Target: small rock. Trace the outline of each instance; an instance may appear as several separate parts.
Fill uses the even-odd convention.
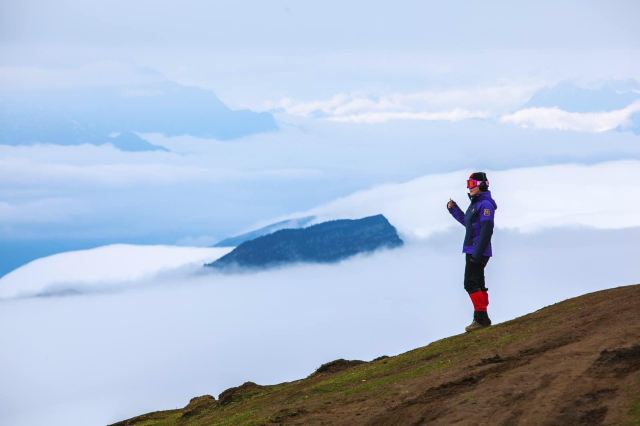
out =
[[[372,360],[372,362],[373,362],[389,358],[389,356],[385,355],[381,355],[383,356],[380,356]]]
[[[210,395],[205,395],[193,398],[192,398],[188,404],[183,408],[182,418],[190,417],[195,416],[203,412],[218,407],[218,402],[214,397]]]
[[[365,363],[365,361],[359,360],[354,360],[336,359],[338,360],[331,361],[321,365],[311,376],[316,375],[322,373],[327,373],[329,374],[338,372],[352,367],[358,365]]]
[[[228,388],[220,394],[218,398],[219,404],[224,405],[228,404],[232,402],[237,401],[241,399],[248,394],[260,389],[264,387],[252,382],[248,381],[237,387]]]

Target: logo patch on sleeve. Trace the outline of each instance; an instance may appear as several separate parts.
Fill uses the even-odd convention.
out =
[[[486,208],[483,211],[483,215],[486,216],[490,216],[490,209]]]

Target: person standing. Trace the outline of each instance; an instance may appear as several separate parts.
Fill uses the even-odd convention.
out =
[[[484,270],[492,254],[491,239],[493,232],[495,211],[498,205],[492,198],[489,189],[489,180],[484,172],[476,172],[471,174],[467,182],[471,203],[464,214],[455,201],[450,199],[447,204],[447,209],[452,216],[466,228],[465,236],[462,250],[465,255],[464,287],[469,295],[474,308],[473,322],[464,329],[468,332],[490,326],[491,322],[487,312],[489,302],[488,289],[485,285]]]

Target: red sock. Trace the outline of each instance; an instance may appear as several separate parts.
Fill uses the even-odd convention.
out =
[[[485,311],[487,310],[487,306],[485,303],[485,297],[482,291],[478,291],[474,292],[469,294],[469,295],[473,304],[475,312],[476,311]]]
[[[487,291],[483,291],[484,301],[485,311],[486,309],[486,308],[489,304],[489,298],[488,293]]]

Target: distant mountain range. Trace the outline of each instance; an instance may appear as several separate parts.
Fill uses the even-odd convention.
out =
[[[24,145],[40,143],[63,145],[91,144],[96,145],[111,144],[125,151],[165,150],[140,138],[136,133],[160,133],[170,136],[188,135],[205,138],[227,140],[257,133],[277,130],[275,118],[269,113],[260,113],[248,110],[232,110],[219,100],[213,92],[169,82],[162,82],[133,87],[115,87],[37,91],[0,92],[0,144],[11,145]]]
[[[244,242],[229,253],[206,266],[222,269],[245,268],[265,268],[300,262],[308,262],[325,263],[336,262],[359,253],[366,253],[382,248],[392,248],[401,246],[403,242],[399,237],[396,230],[382,214],[354,220],[344,219],[325,222],[300,229],[284,229]]]

